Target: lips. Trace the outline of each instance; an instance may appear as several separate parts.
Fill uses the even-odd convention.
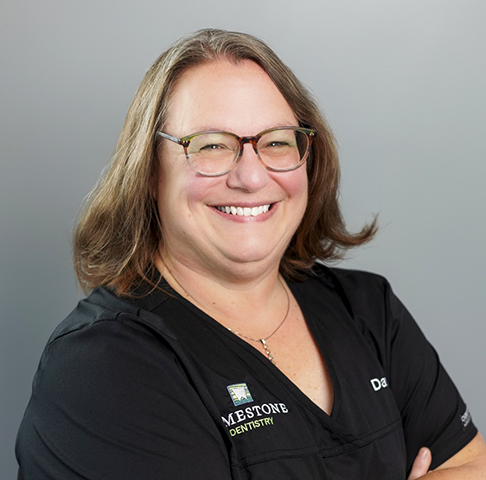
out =
[[[219,206],[214,207],[221,212],[224,213],[237,216],[241,216],[250,217],[250,216],[255,217],[264,213],[268,212],[271,207],[271,204],[262,205],[253,207]]]

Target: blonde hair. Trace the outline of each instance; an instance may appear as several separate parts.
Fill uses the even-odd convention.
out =
[[[167,117],[168,102],[175,85],[183,72],[193,67],[223,59],[236,63],[245,60],[254,61],[268,74],[290,106],[301,126],[316,128],[317,134],[313,143],[311,157],[307,162],[309,185],[309,194],[307,210],[281,261],[280,270],[287,278],[300,279],[303,271],[311,269],[317,259],[334,260],[341,258],[345,250],[369,241],[376,231],[376,220],[354,236],[346,230],[338,205],[339,165],[334,137],[314,99],[292,72],[264,42],[248,34],[214,29],[204,29],[181,38],[159,57],[146,74],[132,101],[112,159],[106,171],[88,197],[78,221],[73,243],[75,269],[82,288],[86,291],[102,285],[111,287],[121,296],[128,296],[143,280],[153,284],[157,251],[163,241],[157,209],[150,186],[157,173],[157,146],[156,131],[163,130]]]

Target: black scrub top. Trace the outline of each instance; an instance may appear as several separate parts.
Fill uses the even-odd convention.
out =
[[[384,278],[368,273],[319,266],[301,283],[288,282],[326,362],[335,391],[332,413],[328,416],[262,354],[174,292],[161,278],[162,291],[158,290],[135,300],[122,300],[104,287],[96,290],[76,308],[51,336],[34,379],[32,396],[19,431],[16,450],[25,480],[65,480],[260,479],[405,479],[421,446],[432,449],[434,469],[470,442],[477,432],[465,405],[434,351]]]

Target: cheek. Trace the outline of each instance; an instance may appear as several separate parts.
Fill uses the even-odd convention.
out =
[[[308,180],[307,173],[305,168],[301,168],[294,172],[296,174],[290,177],[286,183],[286,188],[290,199],[291,209],[291,215],[294,219],[293,226],[294,234],[302,220],[306,211],[308,202]]]
[[[304,204],[304,209],[307,204],[308,188],[308,180],[305,165],[292,172],[283,173],[279,180],[280,185],[285,191],[289,197],[291,199],[300,204]]]
[[[186,192],[190,192],[194,175],[186,161],[183,153],[181,153],[182,148],[177,145],[173,145],[166,140],[159,148],[159,169],[157,181],[157,200],[160,211],[166,210],[183,201]]]
[[[191,169],[191,173],[188,176],[183,183],[182,187],[184,190],[183,194],[189,204],[199,203],[204,204],[204,200],[208,195],[214,185],[218,181],[213,178],[205,177],[199,177],[194,174]]]
[[[209,189],[214,182],[214,179],[196,176],[190,167],[184,165],[180,168],[161,169],[158,180],[158,190],[157,199],[159,210],[162,220],[164,215],[171,215],[174,211],[180,214],[183,210],[190,211],[196,208],[196,204],[202,205]]]

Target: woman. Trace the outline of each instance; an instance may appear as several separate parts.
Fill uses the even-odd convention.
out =
[[[330,269],[315,261],[338,259],[344,250],[371,240],[376,228],[374,223],[355,236],[346,232],[337,203],[339,171],[333,138],[319,110],[299,81],[265,44],[249,35],[206,29],[181,39],[158,59],[147,74],[132,103],[110,167],[89,198],[75,234],[75,264],[82,286],[93,291],[53,333],[36,375],[32,397],[19,432],[17,454],[25,479],[163,479],[326,478],[339,479],[481,478],[486,474],[486,447],[456,389],[440,365],[435,354],[384,279],[367,273]]]

